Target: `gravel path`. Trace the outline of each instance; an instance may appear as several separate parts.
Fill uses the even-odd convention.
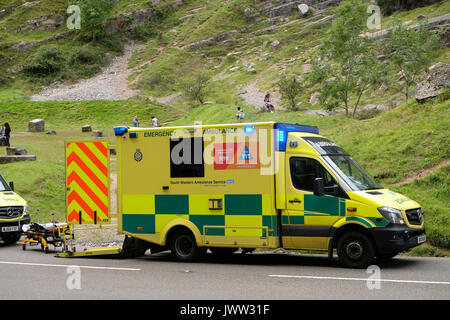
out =
[[[45,88],[41,93],[31,96],[29,100],[36,101],[59,100],[125,100],[130,98],[139,94],[139,90],[134,90],[129,88],[127,79],[130,73],[128,66],[128,62],[134,52],[142,47],[141,45],[129,44],[124,47],[124,55],[113,58],[111,64],[103,69],[98,75],[88,79],[79,81],[78,83],[70,85],[55,85]]]
[[[251,105],[258,109],[261,109],[265,107],[264,98],[267,92],[261,92],[257,86],[257,82],[253,82],[244,87],[238,94],[242,96],[246,104]],[[277,92],[270,92],[271,96],[272,103],[276,109],[274,110],[281,109],[282,111],[283,107],[280,104],[280,94]]]

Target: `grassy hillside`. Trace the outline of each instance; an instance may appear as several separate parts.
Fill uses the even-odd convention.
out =
[[[151,125],[151,116],[154,115],[163,123],[174,120],[185,112],[172,106],[155,103],[151,103],[147,100],[137,99],[131,99],[126,101],[56,101],[34,102],[20,100],[8,101],[0,101],[0,107],[2,111],[0,118],[1,123],[8,121],[14,130],[27,130],[28,126],[28,121],[39,118],[45,119],[46,123],[46,130],[54,129],[81,128],[84,124],[89,124],[94,127],[109,129],[117,125],[131,125],[133,117],[136,115],[140,118],[143,125]]]

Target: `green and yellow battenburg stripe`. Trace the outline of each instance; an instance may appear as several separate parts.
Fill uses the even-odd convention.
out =
[[[134,234],[162,235],[167,225],[177,219],[183,219],[185,226],[188,221],[194,225],[202,237],[204,244],[228,245],[243,245],[247,244],[269,246],[269,237],[278,237],[277,213],[273,208],[273,199],[271,195],[255,194],[197,194],[191,195],[185,194],[155,195],[123,195],[122,202],[122,230],[127,233]],[[222,201],[223,205],[221,209],[210,209],[210,199]]]

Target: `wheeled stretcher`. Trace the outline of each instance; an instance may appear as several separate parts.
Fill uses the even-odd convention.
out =
[[[73,239],[71,232],[70,226],[66,223],[51,222],[53,223],[49,223],[43,224],[34,223],[23,225],[22,230],[24,232],[25,236],[22,246],[22,250],[26,250],[26,244],[28,243],[32,246],[36,246],[40,244],[42,250],[48,254],[49,244],[53,245],[56,249],[56,247],[66,246],[66,240]]]

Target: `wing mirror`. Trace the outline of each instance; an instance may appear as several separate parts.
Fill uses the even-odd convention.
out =
[[[324,183],[323,178],[315,178],[313,186],[314,195],[319,196],[323,196],[324,194]]]
[[[14,182],[12,181],[10,181],[9,184],[10,189],[13,191],[14,191]]]

